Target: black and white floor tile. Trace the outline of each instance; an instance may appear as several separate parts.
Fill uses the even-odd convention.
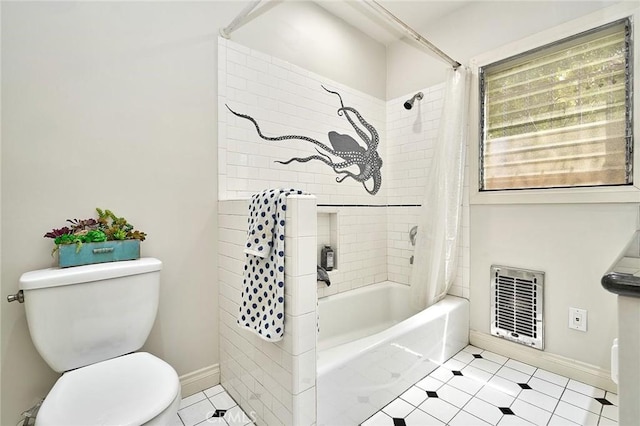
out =
[[[422,426],[441,425],[462,426],[507,425],[568,426],[579,425],[592,426],[617,425],[618,413],[618,398],[615,394],[472,346],[467,347],[364,422],[361,426]]]
[[[254,426],[252,421],[228,394],[220,384],[182,399],[178,413],[170,426],[205,426],[209,425],[228,426]]]
[[[451,359],[407,390],[397,398],[364,422],[360,426],[415,426],[448,425],[454,426],[517,425],[572,426],[576,425],[595,426],[617,425],[618,413],[618,398],[616,394],[471,346],[467,346]],[[178,413],[171,426],[203,426],[210,425],[233,426],[254,426],[250,417],[246,415],[220,384],[182,399]]]

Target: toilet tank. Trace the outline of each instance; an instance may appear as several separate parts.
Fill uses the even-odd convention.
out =
[[[66,268],[52,268],[24,273],[20,279],[19,288],[23,290],[27,320],[32,340],[37,350],[50,367],[57,372],[63,372],[133,352],[141,348],[150,333],[158,308],[161,261],[153,258],[144,258],[135,260],[105,263]]]

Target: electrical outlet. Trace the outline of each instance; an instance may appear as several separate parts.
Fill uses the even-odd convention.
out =
[[[587,332],[587,311],[583,309],[576,308],[570,307],[569,310],[569,328],[580,331]]]

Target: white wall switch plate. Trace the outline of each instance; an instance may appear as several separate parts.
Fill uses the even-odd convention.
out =
[[[569,310],[569,328],[580,331],[587,332],[587,311],[583,309],[576,308],[570,307]]]

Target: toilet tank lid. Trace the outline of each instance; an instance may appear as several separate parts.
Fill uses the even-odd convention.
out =
[[[96,281],[160,271],[162,267],[162,262],[154,258],[142,258],[135,260],[121,261],[95,264],[65,268],[51,268],[27,272],[20,277],[19,286],[20,290],[30,290],[53,287]]]

